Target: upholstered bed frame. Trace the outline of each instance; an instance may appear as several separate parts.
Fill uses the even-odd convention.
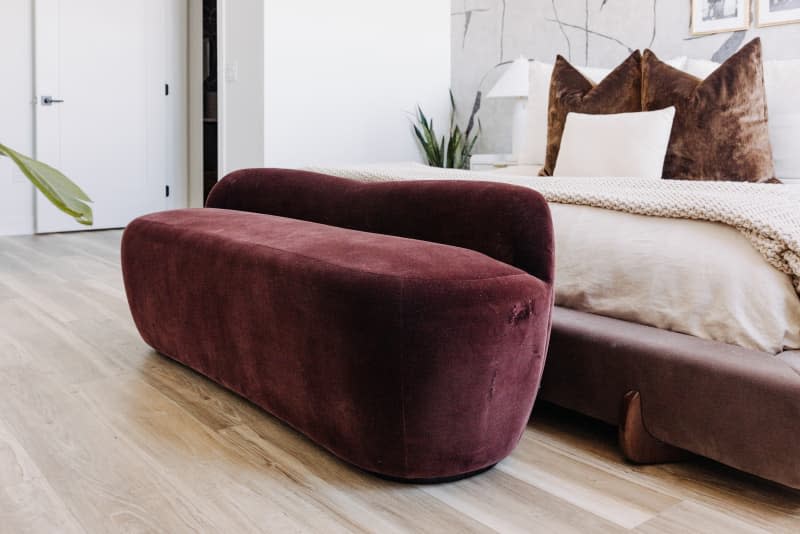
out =
[[[555,404],[619,426],[620,444],[626,458],[638,463],[655,463],[680,459],[688,451],[793,488],[800,488],[800,464],[797,460],[797,447],[800,442],[800,352],[785,352],[777,356],[619,320],[557,307],[554,313],[551,343],[539,398]]]

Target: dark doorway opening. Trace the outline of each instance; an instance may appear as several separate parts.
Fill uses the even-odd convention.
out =
[[[218,180],[218,84],[217,31],[217,0],[203,0],[203,125],[203,187],[204,193],[203,200],[205,201],[211,189]]]

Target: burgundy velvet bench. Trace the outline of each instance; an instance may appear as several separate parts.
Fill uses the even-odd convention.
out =
[[[553,294],[553,235],[548,205],[535,191],[502,184],[434,181],[369,184],[298,171],[264,169],[239,171],[222,180],[212,191],[206,208],[163,212],[136,219],[125,231],[121,250],[125,285],[133,318],[144,340],[157,351],[184,364],[255,403],[344,460],[373,473],[397,479],[425,481],[459,478],[491,467],[513,451],[525,428],[538,390],[549,339]]]

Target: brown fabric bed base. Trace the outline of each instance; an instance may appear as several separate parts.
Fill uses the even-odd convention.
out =
[[[659,448],[659,442],[704,456],[749,473],[800,490],[800,463],[797,450],[800,443],[800,352],[786,352],[777,356],[619,320],[557,307],[554,313],[550,348],[539,398],[615,425],[620,425],[623,450],[634,461],[676,460],[681,454],[670,447]]]

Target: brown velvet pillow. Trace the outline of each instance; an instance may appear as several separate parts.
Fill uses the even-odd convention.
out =
[[[672,67],[659,60],[651,50],[645,50],[643,58],[642,108],[646,111],[676,106],[676,113],[662,178],[689,180],[772,182],[775,174],[768,129],[766,95],[764,81],[760,39],[756,38],[731,57],[707,78],[702,80]]]
[[[553,71],[550,88],[548,116],[548,140],[545,163],[539,174],[543,176],[552,176],[558,155],[567,115],[571,112],[590,114],[610,114],[641,111],[641,53],[636,51],[606,77],[596,85],[586,78],[565,59],[559,55],[556,60]]]

